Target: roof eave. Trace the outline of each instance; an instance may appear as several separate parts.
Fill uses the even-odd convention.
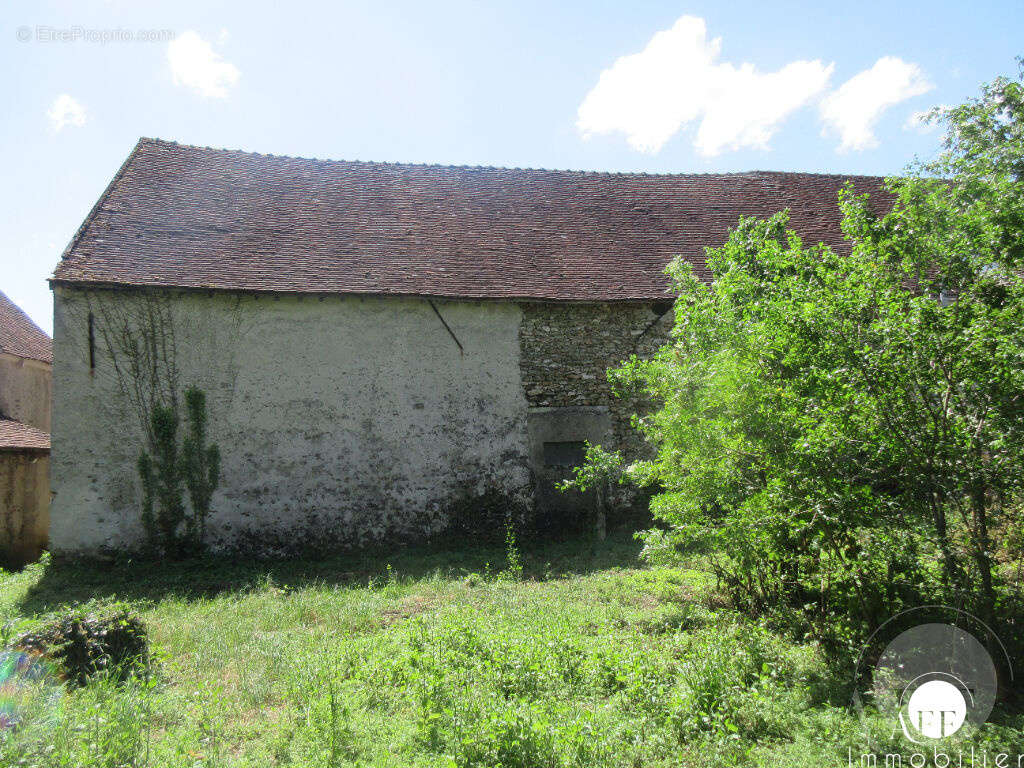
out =
[[[664,294],[615,297],[582,297],[570,298],[523,295],[519,296],[497,296],[434,292],[372,291],[332,291],[257,289],[238,287],[210,286],[185,286],[127,283],[109,281],[87,280],[51,277],[49,281],[51,287],[66,287],[84,290],[187,293],[270,296],[311,297],[340,297],[415,298],[454,301],[484,301],[522,303],[590,304],[645,303],[657,302],[675,299],[666,287]]]

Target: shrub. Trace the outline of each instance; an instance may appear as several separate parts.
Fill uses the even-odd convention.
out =
[[[154,404],[150,419],[149,450],[143,450],[138,459],[137,467],[142,485],[142,520],[149,548],[155,552],[176,556],[200,554],[205,546],[205,534],[213,494],[219,482],[220,468],[219,446],[207,444],[207,417],[205,392],[193,386],[185,390],[187,434],[179,439],[179,415],[176,401],[171,405]],[[187,489],[191,509],[186,508],[184,494]]]
[[[668,268],[678,295],[672,339],[651,361],[634,360],[609,375],[619,391],[640,391],[660,406],[638,422],[658,455],[625,468],[626,476],[660,489],[650,507],[665,528],[649,537],[647,552],[663,560],[669,548],[706,549],[723,585],[738,605],[755,614],[798,610],[833,650],[854,649],[876,627],[906,606],[936,602],[964,607],[1011,635],[1005,610],[1015,591],[998,566],[1024,499],[1024,183],[1020,171],[1024,148],[1024,82],[1001,78],[984,87],[981,98],[945,111],[946,150],[937,161],[887,182],[886,198],[873,201],[846,188],[838,200],[848,246],[841,252],[822,243],[805,243],[789,227],[786,211],[762,220],[743,217],[720,248],[709,248],[705,260],[710,282],[681,258]],[[576,478],[605,478],[617,458],[594,454]]]
[[[220,455],[219,446],[207,444],[207,424],[206,397],[203,391],[193,386],[185,390],[185,397],[188,431],[182,443],[181,456],[181,472],[190,498],[192,514],[186,518],[186,540],[197,552],[203,549],[207,521],[210,511],[212,496],[219,483],[220,473]]]
[[[143,488],[142,511],[142,521],[150,546],[158,550],[164,550],[176,555],[179,548],[178,530],[185,519],[180,452],[178,436],[178,414],[173,406],[155,405],[151,417],[152,453],[143,449],[138,459],[138,470]]]
[[[105,672],[119,679],[148,668],[150,661],[147,631],[141,619],[126,605],[114,602],[91,601],[80,605],[64,609],[43,617],[30,629],[20,634],[14,643],[18,650],[42,655],[71,683],[78,686],[85,685],[92,677]]]

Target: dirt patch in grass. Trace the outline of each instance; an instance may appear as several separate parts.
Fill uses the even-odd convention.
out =
[[[646,593],[639,596],[633,603],[642,610],[652,612],[661,605],[661,601],[658,596]]]
[[[381,616],[382,626],[386,628],[398,622],[412,618],[433,608],[436,604],[436,599],[424,596],[412,596],[402,600],[395,606],[382,611]]]

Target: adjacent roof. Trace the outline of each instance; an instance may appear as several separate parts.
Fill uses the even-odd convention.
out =
[[[50,447],[50,437],[48,433],[31,426],[16,421],[5,419],[0,419],[0,451],[7,450],[23,450],[48,451]]]
[[[52,363],[52,342],[49,336],[36,325],[25,313],[4,294],[0,291],[0,352]]]
[[[719,175],[658,175],[392,164],[301,159],[197,147],[142,138],[72,241],[55,273],[53,282],[276,292],[398,294],[444,297],[586,301],[647,300],[666,296],[664,266],[676,254],[684,254],[703,273],[703,247],[720,245],[741,214],[767,215],[789,207],[794,228],[810,242],[822,241],[843,249],[836,195],[848,177],[858,192],[878,192],[881,178],[766,172]]]

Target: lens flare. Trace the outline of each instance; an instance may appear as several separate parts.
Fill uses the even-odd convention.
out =
[[[45,716],[50,713],[61,693],[60,679],[48,662],[39,655],[10,650],[0,652],[0,734],[15,729],[31,712]]]

